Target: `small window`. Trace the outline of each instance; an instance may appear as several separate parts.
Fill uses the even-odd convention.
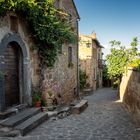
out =
[[[68,67],[73,67],[72,56],[72,47],[68,47]]]
[[[16,32],[18,32],[18,18],[15,16],[10,16],[10,27],[11,31]]]
[[[91,43],[89,41],[86,43],[86,47],[89,48],[91,47]]]

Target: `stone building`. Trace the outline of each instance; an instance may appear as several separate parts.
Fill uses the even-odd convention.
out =
[[[80,39],[79,44],[79,60],[80,68],[81,70],[86,72],[87,77],[86,82],[86,87],[90,88],[91,90],[95,90],[102,87],[102,48],[103,48],[100,44],[96,37],[96,33],[92,33],[91,35],[87,35],[81,34],[79,35]]]
[[[41,77],[42,73],[41,72],[39,55],[37,50],[33,50],[32,48],[35,44],[32,38],[29,34],[28,29],[30,28],[25,21],[20,18],[14,13],[8,13],[5,17],[0,18],[0,112],[5,110],[13,106],[23,104],[32,105],[32,93],[33,89],[38,88],[43,81],[41,81]],[[54,68],[50,69],[50,68],[45,69],[43,74],[44,80],[50,88],[55,88],[60,95],[64,103],[68,103],[73,100],[74,96],[77,92],[78,78],[78,43],[73,44],[62,44],[62,51],[60,55],[59,53],[58,59],[55,64]],[[70,15],[69,22],[73,28],[76,35],[78,35],[78,24],[79,16],[73,0],[56,0],[54,5],[60,9],[62,9]]]

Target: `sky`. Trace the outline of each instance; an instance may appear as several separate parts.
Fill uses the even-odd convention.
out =
[[[138,37],[139,41],[140,39],[140,0],[74,0],[79,14],[80,15],[79,28],[79,32],[85,34],[90,34],[94,31],[97,35],[97,38],[99,41],[105,48],[103,51],[105,55],[104,54],[104,58],[108,52],[109,53],[110,46],[109,43],[112,40],[117,40],[122,42],[122,45],[124,45],[129,48],[130,44],[130,43],[134,37]]]

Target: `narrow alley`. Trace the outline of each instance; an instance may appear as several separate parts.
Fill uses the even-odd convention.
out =
[[[10,138],[0,138],[3,140],[56,140],[138,140],[138,131],[136,131],[136,128],[132,121],[132,120],[128,113],[123,106],[117,99],[116,92],[116,90],[112,90],[111,88],[103,88],[105,89],[100,89],[93,94],[85,97],[88,101],[89,105],[87,109],[82,113],[79,115],[71,115],[63,119],[53,120],[51,120],[47,121],[31,132],[25,136],[24,137]]]

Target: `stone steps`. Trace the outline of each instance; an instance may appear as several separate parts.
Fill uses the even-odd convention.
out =
[[[40,113],[28,119],[22,123],[18,125],[15,127],[14,128],[15,130],[19,130],[21,135],[23,136],[34,128],[36,127],[43,122],[48,119],[48,113],[46,112],[40,112]]]
[[[48,119],[48,112],[41,112],[41,108],[27,108],[27,109],[12,116],[0,122],[0,136],[5,137],[14,137],[18,135],[22,135],[23,136],[43,122]]]
[[[4,121],[0,122],[0,125],[6,127],[13,127],[23,122],[29,118],[40,112],[41,112],[40,108],[30,108],[25,110],[21,112],[20,112],[15,115],[8,118]]]
[[[0,113],[0,120],[6,119],[7,118],[11,116],[16,114],[16,113],[24,110],[28,107],[27,106],[26,104],[22,104],[18,105],[6,110],[7,111],[1,112]]]
[[[0,122],[0,136],[5,137],[15,137],[19,135],[25,136],[23,135],[25,135],[29,132],[34,128],[36,127],[51,117],[53,121],[54,120],[61,119],[69,115],[70,115],[71,112],[75,114],[78,114],[82,112],[88,105],[88,101],[86,100],[81,100],[81,101],[77,103],[72,107],[61,107],[52,112],[49,111],[41,112],[41,108],[27,108],[21,112],[19,112],[15,115],[8,118]]]

